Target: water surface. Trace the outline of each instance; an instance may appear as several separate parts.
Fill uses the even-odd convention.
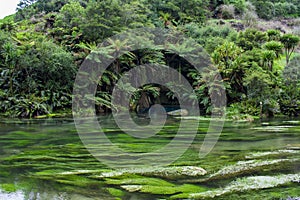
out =
[[[74,199],[118,199],[167,199],[181,192],[161,192],[157,191],[129,192],[110,179],[100,179],[95,177],[104,172],[108,172],[112,170],[109,166],[104,165],[92,156],[83,145],[77,133],[73,119],[21,120],[2,119],[0,123],[0,199],[26,200],[33,199],[59,199],[63,200]],[[193,143],[187,151],[170,166],[196,166],[204,168],[209,174],[213,174],[224,167],[245,159],[247,155],[259,152],[270,152],[274,151],[300,148],[300,119],[276,119],[262,122],[258,121],[251,123],[226,122],[218,142],[211,153],[201,160],[198,155],[210,121],[201,118],[197,135]],[[99,120],[107,135],[113,143],[128,152],[150,152],[161,148],[170,142],[175,136],[181,121],[175,118],[169,118],[162,131],[158,134],[150,138],[139,139],[129,136],[118,128],[114,123],[111,116],[100,116]],[[197,192],[198,188],[214,189],[222,187],[239,177],[231,177],[231,178],[207,183],[194,180],[166,180],[174,185],[180,187],[186,183],[193,184],[193,192]],[[267,175],[294,174],[300,172],[299,161],[290,165],[273,170],[263,169],[247,175]],[[300,196],[300,190],[297,194],[298,185],[293,184],[289,186],[279,187],[256,193],[262,197],[271,191],[276,197],[276,192],[289,196]],[[147,119],[136,118],[138,122],[147,124]],[[183,121],[185,123],[194,123],[193,119]],[[276,158],[287,158],[285,154]],[[73,173],[67,175],[68,171]],[[260,160],[268,159],[264,157]],[[278,194],[278,199],[282,198]],[[83,170],[87,170],[86,174]]]

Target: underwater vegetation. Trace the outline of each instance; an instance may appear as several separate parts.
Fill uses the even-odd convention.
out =
[[[255,124],[226,122],[223,132],[218,143],[213,151],[206,158],[198,159],[198,153],[203,137],[203,132],[208,126],[208,122],[202,122],[197,136],[193,144],[179,159],[169,166],[159,167],[124,169],[112,169],[104,165],[92,156],[82,144],[71,121],[58,119],[51,121],[36,121],[32,123],[2,123],[0,137],[0,197],[18,195],[25,199],[29,199],[35,195],[37,199],[45,198],[52,199],[56,198],[67,199],[129,199],[133,198],[140,199],[252,199],[286,199],[290,200],[299,199],[300,195],[300,152],[299,133],[300,127],[298,123],[272,121],[265,125]],[[130,139],[114,128],[111,124],[107,124],[107,134],[116,142],[125,144],[123,138],[127,138],[128,149],[131,143],[134,148],[141,148],[133,138],[130,144]],[[151,138],[145,145],[160,146],[163,139],[169,139],[171,132],[165,131],[156,138]],[[167,129],[174,129],[176,123],[171,121]],[[278,130],[271,133],[270,129]],[[155,140],[161,141],[156,145]]]

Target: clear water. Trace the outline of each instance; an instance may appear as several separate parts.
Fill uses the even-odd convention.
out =
[[[117,185],[110,184],[105,180],[94,179],[95,175],[111,169],[97,160],[85,149],[77,133],[73,119],[21,120],[1,119],[0,126],[0,200],[26,200],[33,199],[50,200],[59,199],[63,200],[72,199],[116,199],[115,194],[109,191],[116,189],[124,193],[119,199],[168,199],[170,195],[156,195],[141,192],[129,193],[122,189]],[[198,156],[209,122],[203,118],[200,122],[197,136],[188,150],[171,165],[181,166],[185,165],[202,167],[210,173],[215,172],[225,166],[235,163],[251,152],[259,152],[272,151],[294,147],[300,147],[300,119],[275,119],[263,122],[259,121],[247,123],[226,122],[218,142],[211,153],[201,160]],[[149,139],[136,139],[129,137],[114,124],[111,116],[100,116],[99,120],[113,143],[117,143],[119,147],[131,152],[149,152],[161,148],[172,140],[178,129],[179,119],[169,118],[160,134]],[[293,165],[276,171],[276,173],[300,173],[298,162]],[[223,180],[212,183],[194,183],[209,188],[220,188],[230,180]],[[95,173],[77,174],[65,177],[60,174],[77,170],[93,170]],[[147,124],[147,119],[136,118],[137,122]],[[275,188],[271,192],[280,192],[282,188]],[[180,181],[173,180],[172,183],[180,185]],[[184,123],[193,123],[192,118]],[[269,174],[274,172],[261,172]],[[289,188],[294,189],[294,185]]]

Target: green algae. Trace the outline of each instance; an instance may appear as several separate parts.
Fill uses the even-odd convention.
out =
[[[157,195],[169,195],[176,194],[181,193],[179,194],[184,194],[188,192],[198,192],[205,191],[206,189],[206,188],[194,185],[188,184],[183,184],[185,185],[175,186],[167,186],[147,185],[123,185],[120,187],[130,192],[136,192],[147,193]]]
[[[155,178],[146,177],[140,176],[128,176],[127,178],[115,179],[105,179],[105,183],[111,185],[148,185],[166,187],[173,187],[174,185],[174,184],[161,179]]]
[[[267,126],[276,126],[285,130],[274,132],[263,129],[255,129],[256,124],[235,123],[227,122],[219,141],[212,152],[205,158],[199,159],[198,154],[204,137],[208,128],[208,121],[201,121],[198,134],[190,148],[176,161],[167,169],[179,167],[195,167],[200,166],[208,173],[197,176],[187,176],[182,174],[182,170],[176,170],[175,174],[162,168],[142,173],[142,169],[129,170],[125,173],[113,176],[102,176],[106,174],[112,174],[116,172],[98,161],[82,145],[73,125],[48,122],[42,129],[31,121],[26,123],[26,127],[19,130],[9,130],[0,134],[0,150],[4,155],[0,155],[0,184],[18,185],[14,188],[30,191],[35,188],[36,192],[47,186],[57,191],[80,194],[91,199],[96,199],[101,196],[110,199],[128,199],[132,198],[143,199],[212,199],[210,195],[200,196],[206,194],[220,192],[221,196],[214,196],[213,199],[285,199],[289,196],[299,197],[299,183],[291,181],[278,184],[271,183],[276,179],[296,174],[299,170],[299,150],[297,150],[299,143],[299,123],[287,123],[269,122]],[[157,135],[148,139],[139,139],[133,138],[108,125],[105,129],[109,138],[119,146],[129,152],[147,152],[159,149],[170,141],[175,135],[178,125],[170,124]],[[265,180],[258,187],[254,187],[258,179]],[[23,121],[18,123],[25,126]],[[17,179],[19,184],[14,184]]]
[[[97,181],[81,176],[73,175],[68,175],[70,176],[66,176],[60,177],[58,180],[57,177],[54,181],[65,184],[77,186],[88,188],[98,188],[103,185],[101,182]]]
[[[120,190],[121,189],[111,188],[107,188],[107,190],[112,196],[117,197],[123,197],[125,195],[124,191]]]
[[[14,184],[0,184],[0,188],[4,191],[9,193],[13,192],[16,192],[18,189],[18,187]]]

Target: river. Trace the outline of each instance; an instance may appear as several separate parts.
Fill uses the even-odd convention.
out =
[[[226,121],[219,139],[211,152],[203,158],[199,158],[199,152],[209,125],[209,119],[201,118],[196,135],[192,143],[170,166],[189,166],[200,167],[206,170],[207,174],[202,177],[188,177],[170,178],[157,175],[147,175],[135,173],[130,173],[113,176],[102,176],[108,172],[116,172],[112,167],[96,159],[84,146],[77,132],[73,119],[69,118],[59,119],[32,119],[1,119],[0,126],[0,200],[57,200],[120,199],[212,199],[286,199],[290,197],[300,197],[300,190],[298,176],[300,172],[299,160],[300,156],[300,119],[277,119],[249,122],[236,122]],[[158,134],[148,138],[135,138],[118,129],[111,116],[107,115],[98,118],[105,133],[112,142],[125,151],[133,153],[145,153],[161,149],[175,138],[179,123],[193,123],[193,118],[182,120],[175,118],[169,117],[164,127]],[[262,185],[257,184],[251,188],[247,188],[240,183],[255,177],[265,180],[285,178],[295,176],[291,181],[277,183],[265,181]],[[141,123],[147,119],[136,118]],[[239,191],[233,186],[240,184]],[[117,162],[120,155],[115,155]],[[163,161],[158,158],[157,164]]]

